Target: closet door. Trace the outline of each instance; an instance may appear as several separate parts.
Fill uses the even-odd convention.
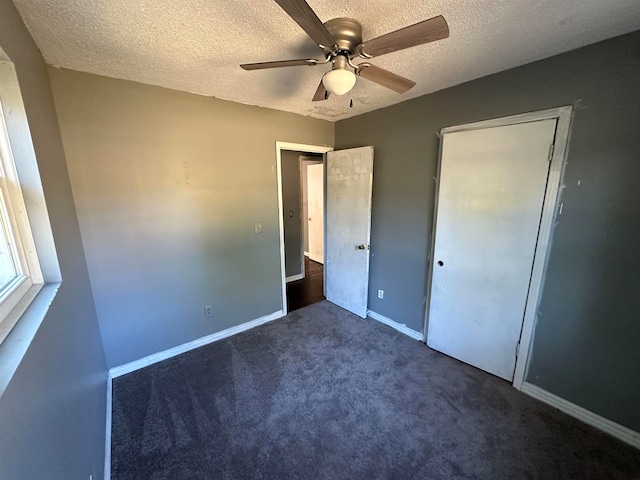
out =
[[[557,120],[553,119],[489,128],[445,133],[442,137],[436,219],[436,226],[428,322],[427,344],[432,348],[505,379],[513,380],[518,345],[521,333],[550,164],[550,150],[554,140]]]

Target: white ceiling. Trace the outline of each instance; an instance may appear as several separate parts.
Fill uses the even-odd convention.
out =
[[[343,16],[355,18],[362,24],[365,40],[440,14],[444,15],[450,26],[450,38],[379,57],[371,62],[418,82],[413,89],[401,95],[360,78],[351,93],[322,102],[310,101],[327,66],[281,68],[277,70],[245,71],[239,68],[240,63],[312,57],[322,59],[320,51],[291,18],[272,0],[13,0],[48,63],[57,66],[301,114],[334,121],[356,115],[638,29],[640,25],[640,0],[307,0],[322,21]],[[355,107],[348,107],[351,97]]]

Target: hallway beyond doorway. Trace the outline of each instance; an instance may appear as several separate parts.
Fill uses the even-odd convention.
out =
[[[324,269],[322,264],[309,259],[306,255],[304,258],[305,264],[305,278],[287,283],[287,306],[288,312],[316,303],[325,299],[323,292],[324,280]]]

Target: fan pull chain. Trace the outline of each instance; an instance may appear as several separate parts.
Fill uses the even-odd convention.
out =
[[[329,96],[329,92],[325,90],[325,94],[324,96],[325,100],[327,100]]]
[[[351,107],[349,108],[353,108],[353,101],[351,98],[350,102],[349,106]]]

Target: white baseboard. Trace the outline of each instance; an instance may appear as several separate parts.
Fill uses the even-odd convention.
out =
[[[304,272],[300,274],[295,275],[287,277],[286,276],[285,282],[288,283],[294,281],[300,280],[305,278]]]
[[[104,480],[110,480],[111,476],[111,448],[112,440],[111,442],[112,422],[112,377],[110,373],[108,373],[107,380],[107,388],[106,411],[106,419],[105,442],[105,453],[104,476]]]
[[[242,324],[195,340],[164,351],[159,352],[120,366],[112,367],[109,371],[112,378],[118,377],[156,363],[173,357],[197,348],[231,336],[253,328],[263,324],[280,318],[284,316],[284,312],[280,310],[270,314]]]
[[[308,251],[304,251],[304,256],[309,257],[309,252]]]
[[[394,321],[384,316],[370,310],[368,310],[367,313],[369,317],[380,322],[385,324],[410,337],[414,339],[419,341],[423,341],[423,334],[412,329],[403,324]]]
[[[535,385],[525,382],[523,382],[521,391],[532,397],[558,409],[567,414],[612,436],[636,448],[640,449],[640,433],[634,431],[630,429],[598,415],[584,408],[570,402],[547,391]]]

